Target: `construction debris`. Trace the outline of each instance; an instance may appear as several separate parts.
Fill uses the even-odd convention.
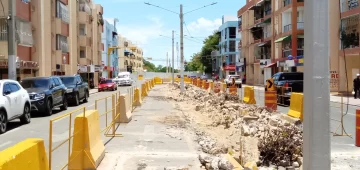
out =
[[[271,167],[274,166],[290,168],[299,168],[302,164],[301,160],[302,154],[302,130],[300,121],[289,121],[285,119],[283,114],[269,110],[265,107],[260,107],[256,105],[250,105],[241,103],[238,96],[233,95],[221,92],[217,93],[210,92],[191,85],[186,85],[186,90],[180,94],[179,85],[169,85],[169,93],[167,98],[176,101],[191,119],[194,125],[199,129],[196,133],[198,137],[197,141],[205,155],[199,155],[199,159],[205,169],[225,169],[229,167],[226,161],[222,162],[225,158],[221,155],[227,153],[229,148],[235,150],[235,158],[237,157],[242,165],[248,162],[252,162],[252,166],[259,166],[259,170],[263,166]]]

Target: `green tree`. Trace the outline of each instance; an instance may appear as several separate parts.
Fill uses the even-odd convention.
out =
[[[154,64],[144,59],[143,60],[143,68],[150,72],[155,72],[156,70],[156,68]]]
[[[211,58],[211,52],[215,50],[218,50],[218,46],[220,37],[220,33],[218,31],[214,31],[212,35],[208,36],[204,41],[204,44],[199,54],[201,55],[200,61],[205,68],[205,73],[211,73],[212,71],[212,62],[210,58]]]

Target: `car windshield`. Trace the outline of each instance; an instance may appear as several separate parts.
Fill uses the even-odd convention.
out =
[[[75,85],[76,83],[75,79],[76,81],[75,77],[61,77],[62,82],[67,86],[70,85]]]
[[[26,89],[29,88],[49,88],[49,80],[47,79],[24,79],[26,80],[22,80],[21,83],[22,87]]]
[[[129,77],[129,75],[119,75],[118,78],[125,78]]]
[[[99,83],[102,84],[106,84],[114,82],[111,80],[106,80]]]
[[[240,79],[240,76],[230,76],[230,79],[235,78],[236,79]]]

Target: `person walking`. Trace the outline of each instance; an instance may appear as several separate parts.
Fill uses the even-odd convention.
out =
[[[354,94],[354,98],[357,99],[358,93],[359,95],[360,85],[360,74],[355,75],[357,76],[353,81]]]

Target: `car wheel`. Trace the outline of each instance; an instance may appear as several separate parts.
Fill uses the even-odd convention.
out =
[[[7,120],[6,113],[4,111],[0,111],[0,134],[2,134],[6,132],[7,128]]]
[[[62,110],[67,110],[68,106],[68,102],[66,96],[63,97],[62,106],[59,108]]]
[[[80,103],[79,98],[79,94],[77,92],[75,95],[75,106],[78,106]]]
[[[46,103],[46,104],[45,108],[46,106],[45,111],[45,116],[51,116],[52,114],[53,105],[52,104],[52,100],[50,99],[48,99]]]
[[[30,106],[29,104],[25,104],[23,112],[23,114],[20,118],[20,122],[23,124],[27,124],[31,122],[31,115]]]
[[[83,102],[86,103],[88,102],[89,94],[88,90],[87,92],[86,90]]]

